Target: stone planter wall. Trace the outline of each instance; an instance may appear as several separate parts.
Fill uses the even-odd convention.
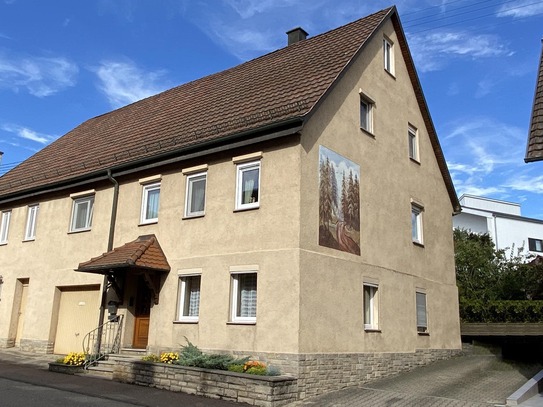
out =
[[[113,380],[192,394],[246,403],[252,405],[266,407],[276,407],[285,405],[297,400],[298,391],[297,380],[291,377],[281,376],[261,376],[214,370],[139,361],[122,361],[118,360],[114,368]]]
[[[50,362],[49,365],[49,371],[66,374],[73,374],[82,373],[85,371],[84,370],[83,366],[66,365],[66,364],[54,362]]]

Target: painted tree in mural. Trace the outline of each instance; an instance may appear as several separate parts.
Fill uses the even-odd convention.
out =
[[[357,176],[350,171],[348,177],[345,176],[345,172],[343,172],[342,182],[341,205],[344,222],[350,227],[356,230],[360,230],[360,219],[359,215],[360,211],[359,200],[359,181]]]
[[[327,156],[325,161],[321,160],[320,167],[319,204],[319,215],[322,226],[329,230],[329,226],[332,216],[333,198],[331,176],[330,177],[331,169],[331,164]],[[336,188],[336,194],[337,192],[337,186]]]

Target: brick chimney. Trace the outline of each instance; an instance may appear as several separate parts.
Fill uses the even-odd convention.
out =
[[[300,27],[298,27],[286,32],[288,36],[288,45],[294,44],[295,43],[306,39],[308,34],[307,32]]]

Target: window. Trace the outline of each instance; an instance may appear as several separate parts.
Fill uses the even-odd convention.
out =
[[[207,175],[205,172],[187,176],[185,205],[185,217],[198,216],[203,216],[205,213],[205,204],[206,182]]]
[[[11,216],[11,211],[3,211],[2,214],[0,228],[0,244],[6,244],[8,240],[8,236],[10,220]]]
[[[232,274],[232,290],[231,321],[234,322],[256,323],[257,291],[257,273],[236,273]]]
[[[160,183],[154,183],[152,184],[144,185],[143,188],[142,206],[140,223],[142,224],[158,222],[159,201],[160,195]]]
[[[378,330],[378,298],[377,294],[378,290],[378,285],[374,284],[365,283],[363,287],[364,315],[364,328],[367,330]]]
[[[188,275],[186,276],[180,276],[179,281],[179,294],[177,320],[179,321],[192,322],[197,322],[199,317],[200,290],[201,282],[201,275]]]
[[[237,164],[236,209],[245,209],[258,208],[260,201],[260,175],[261,161],[253,162]]]
[[[540,239],[528,238],[529,246],[529,251],[542,252],[543,252],[543,240]]]
[[[28,207],[28,211],[26,227],[25,232],[25,240],[34,240],[36,235],[36,228],[37,218],[39,210],[39,205],[35,204],[37,205],[32,205]]]
[[[423,208],[420,206],[412,203],[411,208],[411,215],[412,237],[412,242],[421,244],[423,243],[422,224],[422,216]]]
[[[416,128],[410,125],[408,127],[408,133],[409,153],[409,157],[415,161],[419,161],[418,146],[418,133]]]
[[[425,333],[428,329],[427,316],[426,297],[426,293],[420,292],[416,292],[416,307],[417,329],[418,333]]]
[[[78,198],[73,200],[72,217],[70,231],[74,232],[77,231],[89,230],[92,225],[93,210],[94,200],[94,196],[85,196],[87,197]]]
[[[385,70],[391,74],[394,75],[394,60],[393,43],[388,38],[384,38],[383,41],[383,46],[384,66]]]
[[[373,104],[370,100],[366,98],[361,95],[360,102],[360,128],[368,132],[373,133]]]

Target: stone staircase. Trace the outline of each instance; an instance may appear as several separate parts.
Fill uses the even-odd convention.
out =
[[[122,348],[119,354],[112,354],[108,355],[106,359],[101,360],[97,362],[93,365],[88,367],[85,376],[98,378],[107,379],[111,380],[113,376],[113,370],[116,363],[119,360],[127,361],[128,360],[140,360],[146,354],[146,350],[144,349]]]

